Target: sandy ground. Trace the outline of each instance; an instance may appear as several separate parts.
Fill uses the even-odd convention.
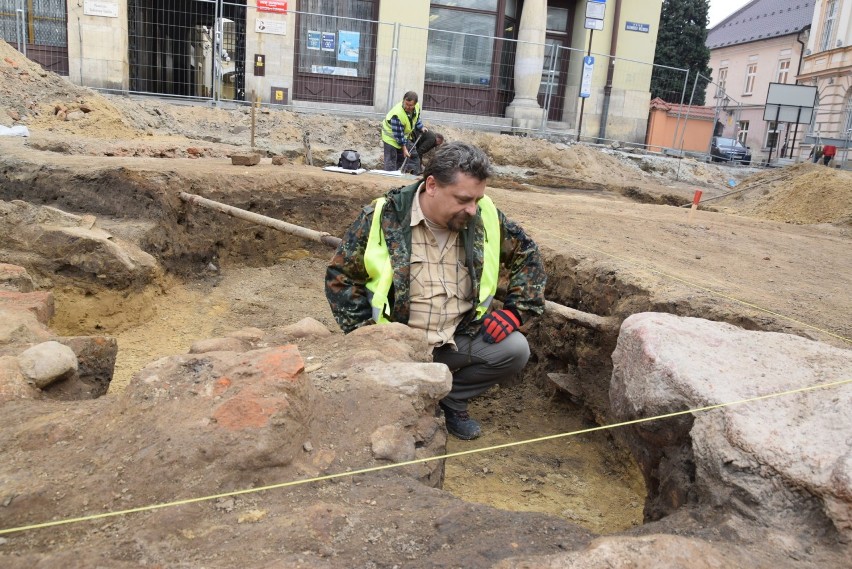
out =
[[[844,348],[852,345],[852,174],[808,164],[776,171],[729,167],[631,152],[442,128],[449,139],[467,139],[488,151],[498,174],[488,190],[502,210],[523,224],[554,264],[566,271],[579,264],[592,262],[615,281],[635,283],[639,304],[714,318],[741,319],[752,327],[797,333]],[[248,110],[173,105],[162,101],[103,96],[41,71],[0,42],[0,125],[25,124],[33,131],[29,140],[2,143],[6,152],[20,152],[50,165],[71,165],[75,168],[130,168],[171,179],[170,192],[203,180],[220,187],[286,194],[293,175],[313,187],[326,188],[360,204],[399,181],[365,174],[355,179],[305,166],[301,135],[309,130],[316,164],[333,163],[341,148],[359,148],[368,166],[378,166],[380,148],[374,123],[365,120],[264,110],[258,114],[258,147],[267,155],[287,155],[290,165],[278,169],[267,162],[251,170],[231,167],[228,155],[248,145],[250,117]],[[52,324],[59,334],[106,333],[119,338],[119,357],[112,389],[120,390],[143,365],[162,356],[185,353],[192,342],[250,325],[266,329],[310,316],[336,329],[320,285],[327,258],[314,250],[293,248],[258,267],[231,261],[188,278],[173,276],[135,298],[107,291],[91,297],[70,289],[56,289],[57,315]],[[641,523],[643,492],[636,469],[604,436],[578,441],[559,440],[485,459],[477,457],[454,460],[447,464],[447,489],[471,501],[482,501],[507,509],[530,509],[562,515],[595,532],[619,531]],[[581,410],[555,394],[520,386],[496,391],[475,404],[474,411],[487,422],[483,445],[577,429],[584,424]],[[696,188],[709,200],[696,212],[659,203],[689,203]],[[573,295],[561,286],[562,275],[551,275],[553,299],[567,304]],[[629,294],[612,311],[630,312]],[[654,291],[652,299],[639,302],[639,289]],[[348,218],[328,221],[341,232]],[[449,451],[463,447],[451,440]]]

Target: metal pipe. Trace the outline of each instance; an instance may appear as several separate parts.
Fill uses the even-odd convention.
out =
[[[597,143],[601,143],[602,140],[606,138],[606,129],[608,118],[613,81],[619,29],[620,25],[621,0],[616,0],[610,46],[608,67],[600,122]]]
[[[237,218],[285,232],[293,235],[324,244],[330,247],[337,248],[343,240],[326,233],[309,229],[269,217],[217,202],[197,195],[179,191],[178,196],[185,202],[218,211]],[[608,332],[617,332],[621,321],[614,317],[604,317],[584,312],[550,301],[545,301],[545,311],[559,316],[566,320],[585,327]]]
[[[690,103],[687,109],[686,115],[684,121],[684,128],[681,137],[679,150],[681,159],[678,162],[678,166],[675,179],[679,181],[679,177],[680,167],[682,162],[683,152],[683,147],[686,130],[688,126],[689,115],[694,98],[695,92],[697,86],[698,78],[702,76],[700,73],[697,73],[694,83],[690,99]],[[714,130],[715,128],[715,122],[714,124]]]
[[[689,75],[690,69],[685,69],[686,73],[683,85],[681,98],[676,120],[672,145],[673,150],[677,148],[677,138],[680,125],[681,116],[685,98],[685,92],[688,85]],[[682,148],[681,151],[682,154]]]
[[[391,51],[390,72],[387,99],[387,108],[389,109],[393,107],[394,101],[393,93],[395,85],[397,65],[398,65],[399,51],[398,45],[400,33],[399,22],[394,22],[393,41],[393,46]]]

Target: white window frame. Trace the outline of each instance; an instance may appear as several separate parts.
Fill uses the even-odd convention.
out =
[[[750,124],[750,120],[741,120],[737,122],[737,140],[744,146],[746,146]]]
[[[785,59],[779,60],[777,73],[776,82],[781,83],[787,83],[789,75],[791,60],[789,58]]]
[[[820,42],[820,51],[825,51],[833,48],[832,44],[834,33],[834,24],[837,12],[837,0],[827,0],[825,7],[825,17],[823,24],[822,36]]]
[[[748,63],[746,70],[746,74],[744,95],[752,95],[755,87],[757,72],[757,63]]]
[[[775,148],[779,147],[781,128],[781,123],[773,121],[767,121],[767,127],[764,142],[764,148],[770,148],[770,136],[774,134],[775,136]]]
[[[717,85],[717,89],[715,97],[720,98],[725,96],[725,90],[728,71],[727,67],[719,68],[716,81]]]

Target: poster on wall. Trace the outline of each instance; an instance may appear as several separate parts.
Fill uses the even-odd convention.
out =
[[[322,51],[335,51],[335,42],[336,38],[335,33],[331,32],[321,32],[321,47]]]
[[[320,31],[312,30],[307,30],[307,49],[312,50],[321,50],[321,35]]]
[[[357,77],[357,69],[351,68],[346,68],[334,66],[316,65],[311,65],[311,72],[314,73],[332,75],[353,77]]]
[[[337,61],[357,63],[359,59],[360,32],[346,31],[340,30],[338,33],[338,40]]]

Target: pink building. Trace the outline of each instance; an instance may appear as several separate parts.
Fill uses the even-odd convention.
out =
[[[803,59],[814,10],[814,0],[754,0],[709,30],[706,44],[711,53],[709,65],[713,71],[713,82],[707,89],[707,104],[713,108],[717,116],[716,129],[718,134],[738,139],[752,150],[754,164],[765,162],[772,146],[773,162],[782,150],[785,156],[791,156],[794,133],[800,141],[808,129],[808,124],[795,125],[764,120],[764,107],[770,83],[795,84]]]

